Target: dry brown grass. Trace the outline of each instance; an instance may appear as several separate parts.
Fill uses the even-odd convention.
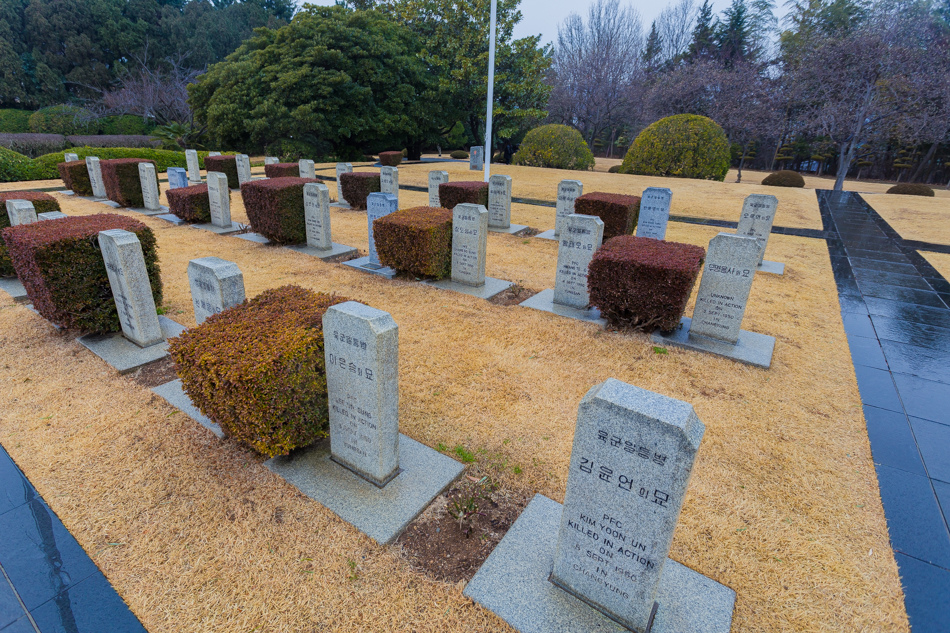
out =
[[[937,253],[922,251],[917,252],[924,257],[945,279],[950,279],[950,254]]]
[[[931,198],[919,196],[893,195],[868,195],[863,198],[905,239],[942,244],[950,244],[950,195]]]
[[[521,307],[506,307],[405,281],[390,282],[296,253],[145,218],[156,232],[169,315],[186,325],[194,325],[186,274],[188,260],[212,254],[236,262],[244,273],[248,296],[287,283],[344,294],[392,313],[400,328],[400,423],[402,432],[430,446],[461,444],[500,466],[494,475],[503,486],[562,499],[578,402],[590,386],[611,377],[692,403],[707,428],[673,544],[672,557],[738,591],[733,632],[908,631],[908,627],[826,248],[822,241],[772,235],[768,258],[788,264],[785,276],[759,275],[743,327],[777,337],[773,367],[766,372],[713,356],[676,349],[660,356],[644,335],[616,333]],[[152,633],[263,631],[509,631],[507,625],[461,596],[461,587],[431,581],[410,569],[395,548],[378,546],[264,468],[260,458],[231,443],[222,442],[128,378],[119,377],[95,357],[28,310],[4,297],[0,302],[0,381],[0,440]],[[538,290],[553,285],[556,245],[550,241],[490,235],[487,273]],[[332,211],[334,241],[366,249],[366,214]],[[671,223],[669,239],[706,246],[716,229]],[[514,187],[548,191],[565,175],[534,170],[517,175]],[[102,212],[104,206],[59,196],[70,214]],[[717,214],[720,196],[700,195],[701,186],[691,194],[700,211]],[[402,206],[422,203],[427,194],[401,191]],[[403,182],[424,178],[426,169],[404,171]],[[679,181],[663,181],[683,205]],[[519,223],[537,208],[515,209]],[[236,195],[233,216],[243,217]],[[527,185],[529,174],[543,183]]]

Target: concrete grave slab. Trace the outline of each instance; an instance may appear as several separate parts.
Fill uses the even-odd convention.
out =
[[[666,344],[715,354],[748,364],[764,368],[770,367],[775,345],[775,338],[771,336],[740,330],[737,343],[733,344],[706,337],[688,334],[692,320],[688,317],[683,317],[679,328],[667,335],[656,331],[651,334],[652,342],[662,345]]]
[[[166,400],[169,404],[178,409],[183,413],[209,430],[218,438],[224,438],[224,434],[219,425],[213,422],[199,411],[194,405],[183,389],[181,380],[178,379],[153,388],[152,387],[151,391]]]
[[[550,229],[537,234],[533,237],[540,239],[544,239],[556,241],[558,240],[558,236],[556,234],[554,229]]]
[[[308,245],[291,245],[284,247],[288,249],[325,260],[345,259],[354,255],[359,252],[357,248],[344,245],[332,242],[330,248],[325,250],[316,248]]]
[[[218,226],[210,223],[198,224],[191,224],[193,228],[204,230],[220,235],[228,235],[239,231],[245,228],[235,222],[231,222],[230,226]]]
[[[244,233],[233,235],[232,236],[237,238],[256,243],[263,244],[269,244],[270,240],[262,235],[252,232],[247,232],[249,233]]]
[[[269,469],[295,486],[304,494],[325,506],[361,532],[381,544],[387,544],[395,540],[418,515],[464,471],[464,465],[400,433],[398,443],[401,472],[381,489],[330,458],[330,442],[326,439],[311,447],[294,452],[290,455],[270,459],[264,463]]]
[[[163,205],[159,205],[158,209],[136,208],[128,208],[128,210],[134,212],[139,213],[143,215],[150,216],[155,216],[169,214],[170,210],[168,206]]]
[[[577,308],[565,305],[554,303],[554,289],[546,289],[536,294],[518,305],[520,306],[549,312],[557,315],[577,320],[596,324],[602,326],[606,326],[606,319],[600,316],[599,310],[594,307],[586,309]]]
[[[49,220],[60,219],[68,217],[65,213],[58,211],[52,211],[50,212],[45,212],[37,214],[38,220]]]
[[[763,260],[757,267],[756,272],[760,272],[778,275],[784,275],[785,267],[784,263],[775,262],[767,260]]]
[[[345,266],[353,268],[360,271],[377,275],[389,279],[393,279],[397,273],[394,269],[377,264],[371,263],[369,255],[342,262]]]
[[[473,286],[466,284],[456,282],[449,279],[435,280],[425,281],[426,284],[439,288],[473,296],[484,299],[489,299],[511,287],[513,283],[508,281],[485,276],[484,283],[480,286]]]
[[[13,300],[18,303],[25,303],[30,301],[24,287],[17,277],[0,277],[0,289],[10,295]]]
[[[121,374],[128,373],[143,366],[161,359],[168,355],[168,345],[166,340],[144,348],[131,342],[120,333],[112,333],[103,335],[85,335],[77,339],[81,344],[99,357]],[[176,337],[185,328],[164,316],[158,316],[163,333],[167,332]]]
[[[160,214],[153,217],[155,217],[171,223],[176,226],[180,226],[188,223],[177,216],[171,213],[167,213],[165,214]]]
[[[514,235],[522,232],[530,228],[526,225],[510,224],[507,228],[493,227],[489,226],[487,231],[503,234],[509,234]]]

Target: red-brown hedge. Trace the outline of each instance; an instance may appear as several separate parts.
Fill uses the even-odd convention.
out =
[[[488,202],[488,183],[477,181],[463,181],[455,182],[443,183],[439,185],[439,198],[441,207],[449,209],[454,209],[458,204],[467,203],[483,205],[487,208]]]
[[[265,177],[270,178],[295,177],[299,177],[300,171],[298,163],[275,163],[271,164],[265,165]]]
[[[92,196],[93,192],[85,160],[78,160],[76,161],[70,161],[57,164],[57,168],[66,188],[73,191],[76,195],[83,196]]]
[[[677,327],[685,310],[688,299],[701,269],[706,250],[699,246],[624,235],[607,240],[594,255],[588,269],[588,285],[591,305],[596,306],[611,326],[650,330],[670,331]]]
[[[185,391],[201,412],[219,425],[229,435],[269,457],[288,454],[293,449],[306,446],[327,435],[329,422],[322,318],[328,307],[348,299],[313,292],[295,285],[265,291],[251,300],[210,317],[201,324],[170,340],[170,352]]]
[[[166,195],[169,205],[170,212],[186,222],[193,223],[207,223],[211,221],[210,208],[210,203],[207,183],[180,188],[167,190]]]
[[[122,229],[135,233],[140,240],[156,306],[162,304],[162,289],[155,237],[146,225],[132,218],[111,214],[99,214],[88,216],[74,216],[3,229],[2,235],[7,244],[16,272],[36,310],[49,321],[65,328],[97,333],[118,332],[121,328],[107,273],[98,244],[98,233],[103,230]]]
[[[641,198],[637,196],[595,192],[577,197],[575,204],[575,213],[599,217],[604,223],[604,240],[621,235],[629,235],[633,233],[637,224],[640,206]]]
[[[407,272],[420,276],[444,278],[451,274],[453,212],[445,208],[418,207],[395,212],[374,221],[373,234],[378,256],[383,264],[401,272]]]
[[[403,155],[401,151],[387,151],[379,153],[379,161],[382,166],[388,166],[397,167],[403,161]]]
[[[247,216],[254,231],[279,244],[293,244],[306,242],[306,230],[303,191],[304,184],[318,182],[315,178],[284,177],[252,181],[242,184],[241,191]]]
[[[224,155],[220,156],[209,156],[204,159],[206,172],[219,172],[224,173],[227,177],[229,189],[238,189],[240,185],[239,181],[235,155]]]
[[[0,193],[0,277],[13,276],[15,272],[4,241],[2,235],[2,230],[10,226],[9,217],[6,210],[6,200],[26,200],[32,202],[37,214],[41,213],[61,210],[58,201],[47,193],[32,191],[6,191]]]
[[[156,161],[136,158],[100,160],[103,181],[108,199],[128,208],[140,208],[144,207],[142,188],[138,165],[142,163],[150,163],[155,167]],[[155,178],[156,186],[158,186],[158,175],[156,167]]]
[[[344,199],[353,209],[367,209],[367,198],[370,193],[376,193],[381,191],[380,174],[375,172],[349,172],[341,174],[340,178],[340,182]]]

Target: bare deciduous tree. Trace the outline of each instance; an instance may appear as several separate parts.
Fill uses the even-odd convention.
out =
[[[662,62],[674,60],[687,51],[692,38],[692,34],[697,10],[694,0],[678,0],[680,1],[665,7],[657,18],[656,23],[662,44]]]

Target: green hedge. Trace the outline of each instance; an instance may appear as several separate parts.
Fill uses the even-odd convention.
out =
[[[558,124],[549,124],[531,130],[527,133],[518,150],[513,157],[512,164],[536,167],[575,170],[592,170],[595,163],[594,156],[579,131],[569,126]]]
[[[803,188],[805,184],[804,178],[797,172],[790,170],[781,170],[770,174],[764,178],[761,184],[767,186],[792,187],[799,188]]]
[[[935,195],[934,190],[928,185],[920,183],[902,183],[891,187],[886,192],[887,194],[908,195],[912,195],[928,197],[934,197]]]
[[[712,120],[703,116],[683,114],[668,117],[651,124],[638,135],[625,157],[620,172],[624,173],[653,176],[690,178],[723,181],[730,166],[730,146],[722,128]]]
[[[32,111],[13,109],[0,109],[0,133],[26,133],[30,132],[30,127],[29,122]]]
[[[59,105],[40,109],[33,113],[29,119],[30,131],[34,133],[71,135],[80,134],[94,134],[98,128],[98,123],[91,113],[83,108],[65,105]]]
[[[29,180],[43,180],[60,178],[57,165],[65,161],[65,152],[56,152],[31,159],[23,155],[0,147],[0,182],[15,182]],[[155,161],[157,172],[165,172],[170,167],[180,167],[187,168],[184,152],[180,152],[143,148],[83,148],[71,148],[69,152],[77,154],[80,160],[84,160],[87,156],[95,156],[103,160],[125,158],[139,158]],[[204,168],[204,160],[209,153],[205,151],[198,151],[200,168]]]

